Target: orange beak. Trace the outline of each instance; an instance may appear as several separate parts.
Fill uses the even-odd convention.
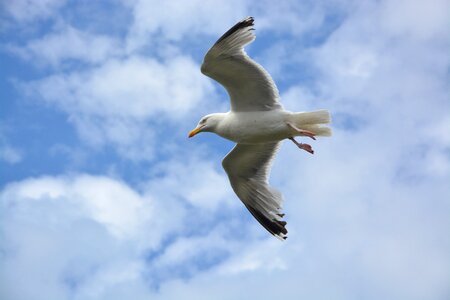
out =
[[[203,127],[202,125],[201,127],[197,127],[189,132],[189,133],[188,137],[190,138],[194,136],[200,132]]]

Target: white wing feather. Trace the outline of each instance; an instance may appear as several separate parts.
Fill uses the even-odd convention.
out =
[[[258,221],[262,225],[271,233],[279,238],[286,239],[287,231],[285,227],[286,223],[282,220],[283,214],[281,213],[282,203],[282,195],[277,191],[269,186],[268,179],[273,158],[279,147],[279,143],[269,143],[265,144],[237,144],[229,154],[224,159],[222,164],[229,178],[232,188],[240,199],[252,214]]]
[[[255,38],[253,24],[254,21],[252,17],[248,17],[235,25],[220,38],[206,54],[201,69],[202,73],[219,82],[225,87],[230,97],[232,111],[264,111],[282,108],[279,99],[279,94],[276,86],[270,75],[264,68],[254,61],[245,53],[244,46],[252,42]]]

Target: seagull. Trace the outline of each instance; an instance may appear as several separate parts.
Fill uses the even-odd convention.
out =
[[[244,47],[255,40],[253,17],[247,17],[235,25],[222,35],[206,54],[201,67],[201,72],[224,86],[230,97],[231,109],[225,113],[215,113],[207,115],[201,118],[196,128],[189,132],[189,139],[201,132],[211,132],[237,143],[222,161],[222,165],[228,176],[231,186],[235,193],[252,215],[266,230],[279,239],[283,240],[287,238],[286,223],[283,219],[282,206],[283,199],[281,193],[269,185],[268,179],[273,160],[282,140],[289,139],[299,148],[314,155],[311,145],[298,142],[294,137],[301,136],[315,140],[317,136],[331,136],[331,130],[326,124],[330,123],[330,113],[326,110],[321,110],[310,112],[292,112],[285,110],[281,104],[278,90],[273,80],[268,72],[246,54]]]

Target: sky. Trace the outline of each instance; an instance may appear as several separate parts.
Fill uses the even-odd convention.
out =
[[[160,1],[120,0],[107,1],[15,0],[0,3],[0,298],[5,300],[190,299],[350,299],[442,300],[450,298],[450,26],[450,2],[446,0],[414,0],[246,1]],[[189,140],[187,134],[204,114],[229,110],[228,96],[223,88],[199,72],[205,51],[229,28],[247,15],[255,17],[256,39],[246,51],[272,74],[286,109],[293,111],[331,110],[333,137],[313,140],[314,155],[299,150],[292,142],[284,143],[274,163],[270,183],[283,193],[289,238],[283,243],[266,232],[251,216],[232,191],[220,162],[234,144],[211,134],[201,134]]]

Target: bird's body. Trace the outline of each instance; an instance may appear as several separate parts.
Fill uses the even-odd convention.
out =
[[[311,113],[294,113],[281,109],[276,110],[249,112],[235,112],[231,111],[223,114],[216,114],[222,116],[222,120],[218,124],[214,132],[222,137],[237,143],[247,144],[264,143],[277,142],[292,137],[302,135],[287,124],[296,124],[296,120],[300,119],[299,115],[303,116]],[[303,123],[304,126],[309,128],[310,124]],[[326,114],[323,110],[322,112]]]
[[[237,143],[248,144],[276,142],[289,137],[289,132],[290,128],[286,125],[286,120],[290,114],[286,111],[280,110],[278,114],[272,111],[254,112],[229,112],[224,115],[224,119],[218,125],[215,133],[222,137]]]
[[[281,211],[282,197],[280,193],[268,185],[268,180],[271,164],[282,140],[290,139],[301,149],[313,153],[311,145],[299,143],[293,137],[298,136],[305,136],[313,139],[317,136],[328,136],[332,134],[330,128],[323,125],[330,123],[330,117],[328,111],[322,110],[311,112],[290,112],[285,110],[279,101],[279,93],[273,80],[265,69],[248,57],[244,50],[244,46],[255,39],[253,32],[253,18],[249,17],[236,24],[221,37],[207,53],[201,68],[202,73],[221,83],[226,89],[230,97],[231,109],[228,113],[215,113],[203,117],[196,128],[190,132],[189,138],[203,131],[212,132],[222,137],[238,143],[224,159],[222,164],[229,178],[232,188],[253,216],[271,233],[281,239],[285,239],[287,234],[286,222],[282,220],[284,215]]]

